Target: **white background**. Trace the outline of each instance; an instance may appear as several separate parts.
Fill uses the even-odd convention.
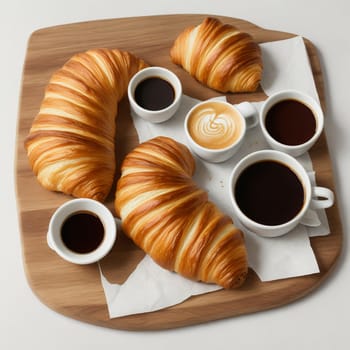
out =
[[[121,349],[125,347],[135,349],[222,349],[346,349],[350,349],[350,286],[349,241],[347,235],[350,225],[350,114],[349,110],[350,90],[349,86],[350,70],[350,6],[348,0],[295,0],[291,1],[271,0],[217,1],[167,0],[125,1],[87,0],[54,1],[44,0],[3,0],[0,5],[0,111],[2,124],[0,128],[0,195],[0,217],[0,349]],[[325,83],[327,109],[326,120],[326,133],[336,181],[336,194],[343,226],[344,238],[344,249],[336,269],[321,287],[308,296],[296,302],[277,309],[186,328],[157,332],[130,332],[106,329],[69,319],[50,310],[39,301],[28,286],[24,272],[16,205],[14,172],[17,117],[22,71],[28,38],[33,31],[48,26],[98,19],[173,13],[202,13],[224,15],[247,20],[267,29],[300,34],[313,42],[317,49],[321,61]]]

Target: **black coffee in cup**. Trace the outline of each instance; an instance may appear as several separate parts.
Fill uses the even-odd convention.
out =
[[[299,213],[303,206],[304,202],[304,189],[300,179],[289,167],[281,162],[273,160],[263,160],[252,164],[242,171],[237,180],[234,190],[236,201],[241,211],[250,219],[260,224],[267,225],[278,225],[283,224],[291,220]]]
[[[172,104],[175,98],[175,91],[173,86],[166,80],[162,78],[154,76],[156,77],[150,77],[143,80],[136,86],[135,91],[135,101],[143,108],[148,110],[157,111],[166,108]]]
[[[104,226],[99,217],[93,213],[88,211],[79,211],[66,218],[61,227],[61,237],[62,241],[67,248],[76,253],[84,254],[89,253],[97,249],[101,244],[104,238],[104,232],[105,234]]]
[[[286,145],[300,145],[306,142],[312,138],[316,131],[316,120],[313,111],[305,104],[295,99],[287,99],[279,101],[275,104],[267,111],[265,119],[265,127],[269,134],[277,141]]]

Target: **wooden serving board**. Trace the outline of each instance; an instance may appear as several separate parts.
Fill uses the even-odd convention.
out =
[[[17,140],[17,196],[24,264],[30,286],[41,301],[55,311],[78,320],[106,327],[131,330],[148,330],[172,328],[255,312],[280,306],[291,302],[311,292],[330,274],[340,254],[342,243],[342,231],[337,205],[327,210],[331,232],[329,236],[310,239],[322,272],[313,275],[271,282],[261,283],[253,271],[249,273],[246,283],[239,290],[223,290],[191,298],[179,305],[155,312],[110,319],[108,313],[97,264],[86,266],[77,266],[64,261],[47,247],[46,234],[50,216],[59,205],[72,198],[62,194],[50,192],[41,187],[30,169],[23,144],[34,117],[39,109],[45,86],[53,72],[64,64],[73,54],[97,47],[117,48],[130,51],[142,58],[152,65],[159,65],[171,69],[180,77],[186,94],[199,99],[214,97],[217,93],[199,84],[184,71],[170,62],[169,50],[176,36],[187,26],[200,23],[207,15],[172,15],[104,20],[51,27],[34,32],[30,38],[24,67]],[[113,250],[102,262],[103,271],[111,282],[122,283],[145,254],[121,233]],[[128,102],[125,98],[121,103],[117,121],[116,145],[118,169],[125,154],[137,145],[138,139],[130,117]],[[311,153],[319,185],[334,189],[332,170],[325,136],[323,135]],[[224,22],[233,24],[243,31],[249,32],[258,43],[289,38],[296,35],[263,29],[243,20],[217,16]],[[323,78],[315,47],[309,41],[305,40],[317,88],[323,108],[325,108]],[[250,94],[227,94],[230,102],[265,100],[265,94],[261,90]],[[113,200],[115,188],[113,188],[106,204],[113,211]]]

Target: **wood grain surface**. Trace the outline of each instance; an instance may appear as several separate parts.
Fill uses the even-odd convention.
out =
[[[176,36],[187,26],[199,23],[208,15],[191,14],[142,17],[104,20],[72,24],[41,29],[32,34],[29,41],[24,67],[18,126],[16,172],[17,198],[25,272],[30,286],[39,299],[50,308],[69,317],[104,327],[131,330],[150,330],[180,327],[269,309],[287,304],[310,293],[323,282],[332,270],[340,254],[342,245],[342,229],[338,213],[337,204],[327,211],[331,232],[330,236],[313,238],[311,242],[320,267],[320,273],[302,277],[262,283],[251,270],[243,287],[236,290],[223,290],[191,298],[179,305],[155,312],[110,319],[108,313],[97,264],[86,266],[77,266],[64,261],[47,247],[46,234],[50,216],[59,205],[72,198],[62,194],[50,192],[41,187],[30,169],[23,143],[34,117],[38,112],[46,84],[53,72],[64,64],[73,54],[96,47],[117,48],[130,51],[153,65],[164,66],[174,71],[182,81],[185,94],[201,99],[217,96],[217,93],[199,84],[184,71],[170,61],[169,50]],[[111,282],[122,283],[145,254],[121,233],[112,251],[101,263],[104,273]],[[125,154],[137,145],[138,139],[130,117],[128,102],[124,97],[117,118],[116,149],[118,170]],[[319,185],[334,189],[332,168],[324,133],[311,153]],[[296,35],[263,29],[251,23],[239,19],[217,16],[226,23],[230,23],[251,34],[258,43],[289,38]],[[314,77],[322,105],[325,110],[324,86],[320,64],[315,47],[305,39]],[[260,90],[254,93],[228,94],[228,101],[233,102],[265,100],[265,94]],[[113,211],[114,186],[105,204]],[[120,176],[117,170],[116,179]]]

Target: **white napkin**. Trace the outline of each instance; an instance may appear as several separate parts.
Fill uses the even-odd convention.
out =
[[[109,283],[103,275],[100,267],[102,285],[105,292],[110,317],[119,317],[134,314],[154,311],[162,309],[166,307],[180,303],[187,299],[189,296],[201,294],[221,289],[221,287],[213,284],[211,285],[195,282],[184,278],[177,274],[164,269],[158,265],[147,255],[146,255],[136,268],[122,285]]]
[[[299,90],[309,95],[318,101],[319,100],[309,60],[304,42],[302,37],[298,36],[291,39],[259,44],[261,45],[264,67],[261,85],[264,91],[268,95],[270,95],[284,89],[294,89]]]
[[[101,269],[101,281],[105,292],[110,318],[133,314],[154,311],[180,303],[193,295],[205,293],[220,289],[220,287],[199,282],[192,282],[174,273],[165,270],[158,266],[150,257],[146,256],[123,284],[110,284],[104,276]],[[310,211],[308,218],[310,224],[322,224],[314,227],[299,226],[285,236],[276,238],[262,238],[242,228],[245,234],[249,263],[250,267],[254,270],[262,281],[268,281],[310,274],[319,272],[318,265],[309,240],[309,236],[324,235],[329,233],[328,221],[324,211],[319,213]],[[261,86],[267,95],[283,89],[297,89],[305,92],[318,99],[317,93],[303,40],[300,36],[291,39],[261,44],[264,64],[264,72]],[[229,175],[237,161],[250,152],[269,147],[263,138],[260,127],[248,130],[246,139],[239,152],[231,159],[225,163],[217,164],[208,163],[196,157],[196,171],[194,179],[200,186],[208,191],[210,199],[214,202],[226,213],[234,218],[230,200],[227,188]],[[183,128],[183,123],[186,112],[199,101],[184,95],[181,106],[173,118],[162,124],[151,124],[133,115],[133,120],[141,143],[158,135],[168,136],[186,144]],[[308,154],[298,158],[308,171],[313,182],[312,162]],[[255,108],[260,109],[261,102],[255,102]],[[240,226],[239,222],[235,219],[235,225]]]

